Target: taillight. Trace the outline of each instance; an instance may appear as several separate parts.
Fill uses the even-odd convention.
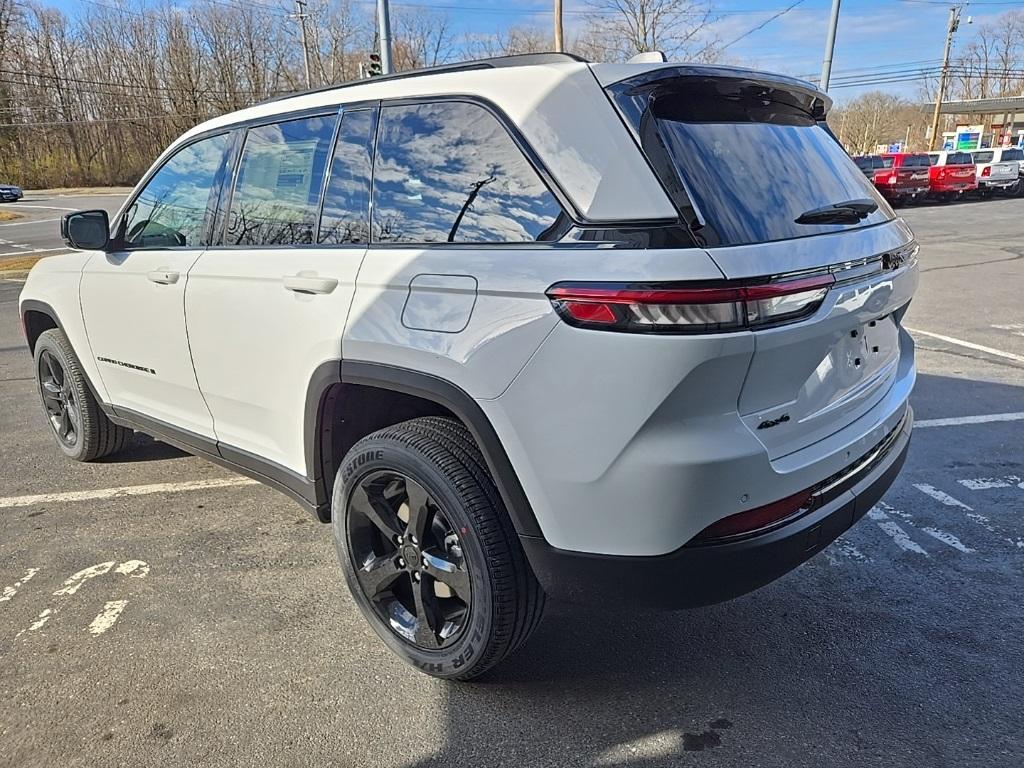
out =
[[[992,167],[991,166],[987,166],[982,169],[981,176],[985,177],[989,177],[991,174]]]
[[[757,508],[731,515],[716,522],[704,529],[691,540],[690,544],[700,544],[715,543],[741,536],[763,531],[782,523],[804,510],[813,495],[810,489]]]
[[[559,283],[550,288],[547,294],[560,316],[571,325],[586,328],[645,333],[695,333],[720,332],[762,327],[795,320],[811,315],[820,305],[836,278],[828,274],[782,281],[745,284],[730,282],[695,284],[677,284]]]
[[[898,175],[895,173],[891,173],[886,182],[890,185],[895,185],[898,180]]]

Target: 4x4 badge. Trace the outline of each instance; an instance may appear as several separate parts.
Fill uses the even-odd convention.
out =
[[[780,424],[790,421],[790,417],[788,413],[785,413],[774,419],[767,420],[760,423],[757,428],[759,430],[772,428]]]

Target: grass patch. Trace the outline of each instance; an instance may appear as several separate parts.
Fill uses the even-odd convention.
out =
[[[0,259],[0,276],[7,272],[21,272],[29,270],[44,256],[28,256],[19,258],[7,259]]]
[[[0,210],[0,222],[12,221],[23,217],[21,216],[23,215],[9,211]]]

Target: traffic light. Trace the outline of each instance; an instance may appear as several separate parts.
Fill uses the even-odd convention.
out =
[[[371,77],[383,74],[382,73],[381,57],[379,52],[371,52],[369,55],[369,61],[367,69],[369,77]]]

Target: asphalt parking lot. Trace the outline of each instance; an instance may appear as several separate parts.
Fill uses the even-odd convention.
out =
[[[343,586],[329,534],[284,496],[141,436],[133,453],[89,466],[64,461],[47,432],[17,318],[18,282],[0,282],[0,765],[409,766],[956,766],[1015,767],[1024,763],[1024,333],[1024,199],[910,208],[902,211],[922,242],[920,292],[905,320],[918,341],[920,378],[912,401],[919,422],[905,470],[882,504],[820,556],[761,591],[717,607],[653,616],[551,606],[539,631],[519,654],[478,683],[449,685],[417,674],[388,653],[362,619]]]
[[[41,191],[26,190],[24,199],[17,202],[0,204],[0,211],[16,214],[19,218],[9,222],[0,222],[0,271],[4,271],[4,262],[27,257],[51,255],[68,250],[60,238],[59,223],[62,216],[71,211],[93,209],[104,209],[112,216],[121,205],[128,190],[83,190],[79,192]]]

